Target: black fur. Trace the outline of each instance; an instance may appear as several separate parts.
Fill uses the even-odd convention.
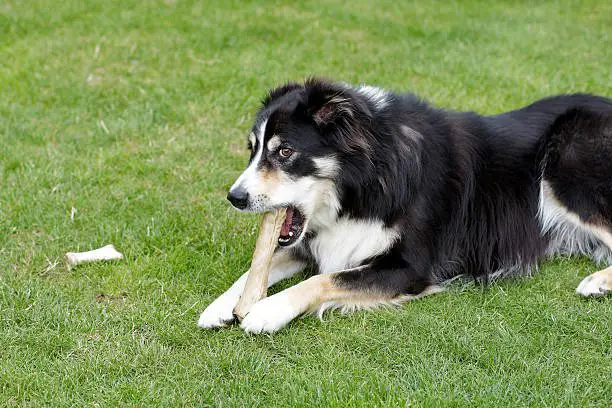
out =
[[[417,294],[430,285],[464,273],[484,282],[495,272],[524,270],[536,265],[550,243],[537,217],[541,178],[548,180],[562,204],[588,222],[612,228],[612,100],[584,94],[558,96],[541,100],[525,108],[493,116],[483,116],[470,112],[450,112],[435,108],[411,94],[387,94],[384,107],[350,87],[312,78],[303,85],[292,84],[273,90],[265,101],[256,127],[264,116],[268,118],[267,133],[284,134],[298,151],[306,153],[300,163],[284,169],[295,177],[314,174],[314,165],[307,159],[334,155],[342,169],[334,179],[339,191],[342,215],[360,219],[379,219],[401,231],[401,238],[386,252],[366,261],[368,267],[339,274],[336,278],[337,285],[358,289],[378,290],[393,296],[408,293]]]
[[[544,177],[550,182],[558,197],[569,209],[590,224],[612,229],[612,116],[604,109],[594,109],[589,110],[581,109],[572,109],[557,119],[551,127],[546,148],[547,155],[545,164]]]

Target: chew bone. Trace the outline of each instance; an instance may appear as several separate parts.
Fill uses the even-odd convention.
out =
[[[272,212],[265,213],[262,218],[260,229],[246,283],[238,303],[233,311],[234,315],[241,321],[248,313],[254,304],[266,296],[268,284],[268,277],[271,259],[278,242],[280,231],[286,216],[286,209],[282,208]]]
[[[79,264],[89,262],[104,260],[112,260],[123,259],[123,255],[115,249],[115,247],[111,244],[98,249],[93,250],[85,252],[77,252],[79,253],[70,252],[66,253],[65,257],[66,263],[69,269]]]

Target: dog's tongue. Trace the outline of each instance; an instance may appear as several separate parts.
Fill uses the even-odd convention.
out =
[[[285,221],[284,222],[281,228],[280,235],[283,236],[288,236],[289,234],[293,219],[293,208],[287,208]]]

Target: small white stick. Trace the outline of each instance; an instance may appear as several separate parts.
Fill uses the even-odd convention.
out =
[[[115,249],[114,245],[110,244],[98,249],[93,250],[84,252],[77,252],[79,253],[70,252],[66,253],[65,257],[66,263],[69,269],[79,264],[89,262],[104,260],[116,260],[123,259],[123,255]]]

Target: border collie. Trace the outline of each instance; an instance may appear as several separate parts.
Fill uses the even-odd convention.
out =
[[[495,277],[532,271],[543,258],[556,255],[582,254],[612,265],[612,99],[584,94],[564,95],[543,99],[521,109],[491,116],[437,109],[411,94],[400,94],[369,86],[356,87],[312,78],[302,84],[292,83],[273,89],[263,102],[248,138],[250,163],[231,188],[227,197],[235,208],[247,212],[263,212],[285,206],[287,214],[270,269],[269,286],[312,265],[318,273],[300,283],[256,303],[240,325],[247,333],[275,332],[300,315],[310,312],[321,315],[327,309],[351,310],[399,303],[443,290],[443,283],[463,274],[485,283]],[[202,312],[198,324],[204,328],[222,327],[234,320],[233,312],[246,280],[246,273]],[[584,296],[603,295],[612,289],[612,266],[586,277],[575,291]]]

